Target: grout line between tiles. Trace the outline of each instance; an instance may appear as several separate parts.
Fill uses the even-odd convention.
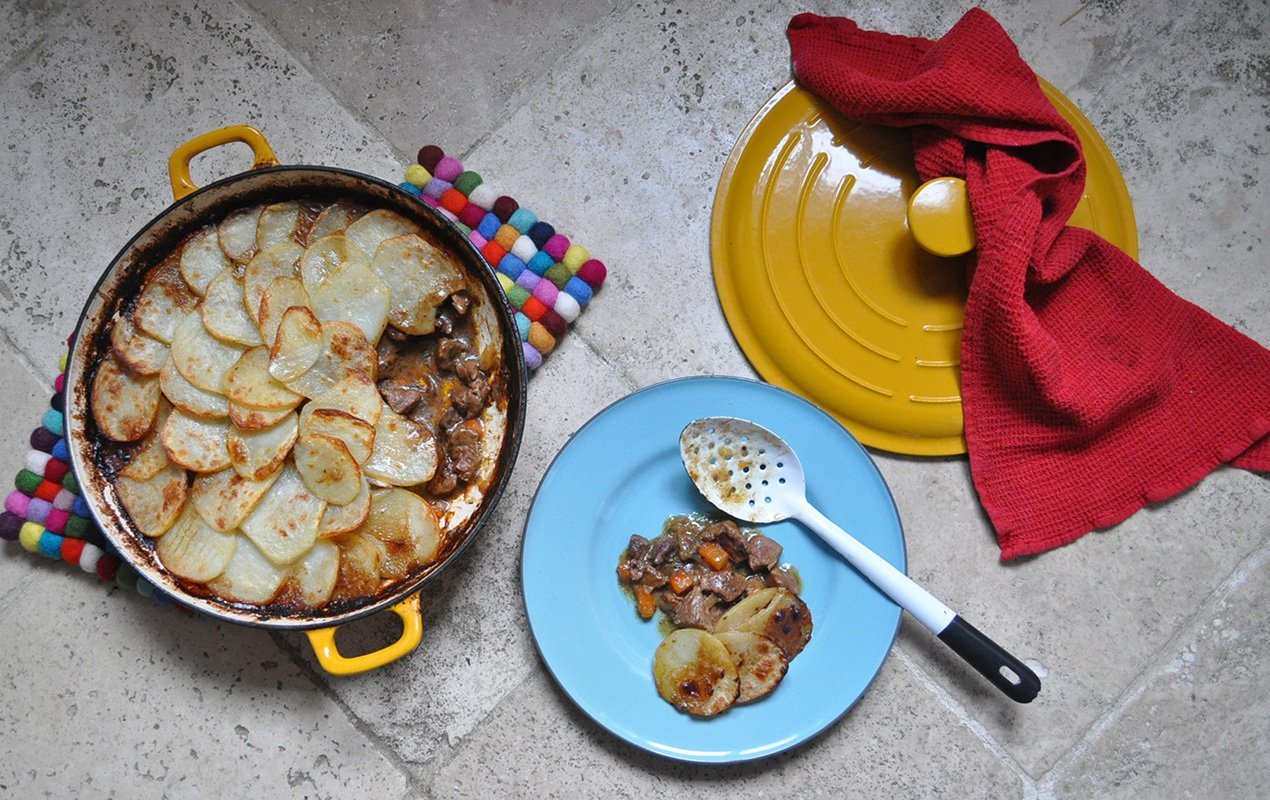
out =
[[[52,381],[47,373],[36,365],[32,357],[15,342],[4,322],[0,322],[0,340],[17,359],[35,381],[39,391],[45,395],[44,400],[52,394]],[[55,370],[55,365],[48,365],[46,369]]]
[[[1216,587],[1172,637],[1163,645],[1139,675],[1136,681],[1109,705],[1109,710],[1093,722],[1081,738],[1044,774],[1037,780],[1038,800],[1056,800],[1055,788],[1059,780],[1109,731],[1116,726],[1127,711],[1188,645],[1197,639],[1202,629],[1217,613],[1222,603],[1233,595],[1270,557],[1270,547],[1263,543],[1260,548],[1243,559],[1220,585]]]

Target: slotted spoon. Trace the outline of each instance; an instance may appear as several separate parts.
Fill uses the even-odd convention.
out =
[[[795,453],[779,436],[753,422],[733,417],[700,418],[686,426],[680,436],[680,455],[690,477],[703,496],[722,511],[738,519],[758,523],[796,519],[830,545],[875,586],[913,616],[1006,695],[1023,704],[1036,698],[1041,684],[1035,673],[907,576],[823,515],[807,500],[804,470]]]

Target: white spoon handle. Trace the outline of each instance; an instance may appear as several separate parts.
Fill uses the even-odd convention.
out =
[[[804,501],[796,510],[794,516],[824,540],[879,589],[935,634],[943,632],[957,615],[952,610],[879,555],[864,545],[826,517],[808,502]]]

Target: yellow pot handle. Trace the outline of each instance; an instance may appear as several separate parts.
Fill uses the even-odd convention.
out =
[[[210,149],[232,142],[243,142],[251,147],[254,157],[253,169],[271,166],[278,166],[279,162],[263,134],[253,126],[237,125],[207,132],[190,140],[176,148],[169,159],[169,172],[174,200],[179,200],[200,188],[193,181],[190,174],[190,163],[195,156]]]
[[[325,671],[334,675],[351,675],[376,669],[403,657],[415,649],[421,640],[423,630],[419,594],[417,593],[389,608],[403,621],[403,632],[398,641],[380,650],[350,658],[342,656],[338,651],[335,641],[335,635],[339,626],[306,631],[318,661]]]

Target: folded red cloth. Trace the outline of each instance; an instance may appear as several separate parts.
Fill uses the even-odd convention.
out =
[[[1088,231],[1065,225],[1083,192],[1085,169],[1077,134],[1049,103],[1010,37],[989,14],[974,8],[937,42],[861,30],[852,20],[799,14],[788,27],[795,78],[849,119],[911,129],[917,169],[922,180],[948,175],[965,178],[978,240],[963,328],[961,375],[965,430],[972,475],[980,499],[996,529],[1003,559],[1042,552],[1122,521],[1146,504],[1174,496],[1225,463],[1256,470],[1270,470],[1270,351],[1168,290],[1120,249]]]

